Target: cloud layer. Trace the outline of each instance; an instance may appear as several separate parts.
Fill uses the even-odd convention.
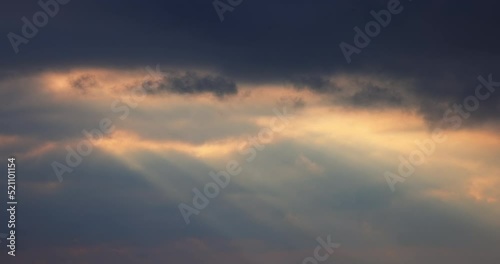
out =
[[[0,44],[0,157],[18,157],[19,193],[19,256],[5,263],[195,263],[298,263],[312,255],[318,238],[329,235],[341,246],[328,261],[343,263],[473,263],[498,263],[499,225],[499,130],[500,92],[488,89],[500,82],[497,26],[497,1],[402,1],[403,12],[391,17],[391,22],[348,64],[338,45],[343,41],[354,45],[355,29],[374,19],[370,12],[385,9],[388,1],[245,1],[226,16],[221,24],[211,1],[69,1],[28,43],[20,45],[17,55],[6,38]],[[392,193],[383,177],[385,170],[397,171],[401,156],[406,159],[417,147],[415,142],[427,139],[449,109],[472,102],[469,96],[477,96],[478,85],[482,85],[481,93],[489,92],[488,98],[478,100],[478,109],[463,114],[455,110],[446,123],[446,140]],[[231,178],[231,183],[187,226],[177,205],[192,202],[193,189],[212,181],[209,172],[223,170],[230,160],[242,164],[242,173]],[[92,145],[92,152],[59,182],[51,164],[56,161],[66,165],[67,152],[87,140],[85,132],[99,130],[101,119],[110,121],[114,129]],[[15,1],[0,9],[2,32],[22,34],[22,16],[30,18],[41,8],[33,1]],[[288,109],[294,116],[284,130],[259,146],[259,135],[277,119],[276,110]],[[248,148],[255,150],[255,159],[248,163]],[[7,212],[0,212],[0,219],[7,219]],[[1,251],[0,260],[9,257]]]

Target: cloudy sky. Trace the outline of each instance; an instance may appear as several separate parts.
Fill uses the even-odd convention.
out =
[[[0,44],[0,155],[6,165],[8,157],[16,157],[16,257],[8,256],[7,240],[0,235],[0,263],[177,263],[181,264],[202,263],[288,264],[311,263],[380,264],[500,263],[500,71],[499,2],[491,0],[470,1],[434,0],[341,0],[335,1],[271,0],[134,0],[120,1],[6,0],[0,9],[2,40]],[[8,234],[7,173],[0,181],[1,196],[0,233]],[[334,251],[319,240],[336,245]]]

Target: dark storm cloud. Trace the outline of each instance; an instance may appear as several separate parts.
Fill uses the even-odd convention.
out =
[[[373,85],[363,87],[360,91],[356,92],[353,96],[349,98],[350,104],[361,107],[391,106],[401,106],[403,100],[401,96],[390,90],[381,88],[377,86]]]
[[[291,78],[290,80],[291,82],[296,88],[301,89],[307,88],[308,89],[319,92],[326,92],[330,91],[331,92],[337,91],[340,89],[337,87],[333,85],[328,78],[321,76],[306,75],[304,76],[296,76]]]
[[[85,74],[83,75],[78,77],[74,79],[70,80],[70,83],[71,87],[78,89],[82,92],[84,92],[89,88],[97,85],[98,84],[94,76],[89,74]]]
[[[371,9],[378,10],[386,7],[386,1],[325,1],[321,2],[287,1],[253,1],[242,4],[233,13],[227,13],[227,20],[221,24],[210,1],[195,0],[189,1],[112,1],[72,1],[61,8],[60,12],[27,44],[22,46],[19,54],[15,57],[7,39],[2,43],[3,65],[29,66],[42,65],[63,65],[95,64],[117,66],[135,65],[157,60],[175,65],[187,65],[217,67],[237,75],[245,76],[282,77],[290,73],[304,73],[327,72],[341,68],[348,68],[338,46],[341,41],[352,42],[354,26],[361,26],[373,19],[369,13]],[[349,69],[374,61],[375,57],[385,57],[381,64],[388,66],[395,65],[391,58],[409,53],[430,58],[434,55],[448,56],[474,52],[497,54],[498,38],[493,33],[499,18],[493,13],[498,4],[493,1],[472,2],[468,1],[421,1],[417,3],[402,3],[406,9],[399,15],[394,16],[392,22],[359,56],[360,63]],[[38,6],[34,4],[12,2],[2,10],[6,20],[2,27],[3,31],[19,33],[22,25],[21,16],[30,17]]]
[[[500,77],[498,70],[500,38],[496,32],[500,19],[495,12],[500,6],[497,1],[402,1],[403,11],[393,16],[389,25],[380,32],[360,54],[353,54],[353,63],[347,64],[339,46],[342,41],[353,44],[354,26],[363,27],[371,19],[370,10],[378,11],[387,7],[387,1],[255,1],[246,1],[233,11],[224,14],[225,19],[222,24],[210,1],[195,0],[187,1],[72,1],[62,7],[57,15],[26,45],[21,45],[19,54],[15,54],[7,38],[0,43],[1,73],[4,77],[16,72],[36,71],[42,67],[61,68],[75,66],[105,66],[122,68],[158,64],[189,69],[214,69],[236,82],[293,82],[297,87],[323,91],[331,89],[329,82],[320,77],[340,72],[377,74],[396,79],[413,79],[417,85],[410,90],[423,106],[430,102],[451,103],[458,101],[472,88],[469,84],[479,75],[492,73]],[[0,27],[5,32],[21,33],[21,16],[31,17],[39,8],[35,2],[10,2],[0,11],[5,21]],[[232,83],[221,79],[199,79],[194,86],[185,86],[183,82],[187,77],[181,77],[170,89],[181,92],[196,92],[213,87],[218,94],[233,93],[235,88]],[[498,93],[481,106],[481,110],[476,113],[476,121],[497,119],[496,107],[500,102]],[[429,120],[442,113],[418,107]],[[214,87],[220,81],[222,86]]]
[[[194,94],[210,92],[219,97],[223,97],[226,95],[232,95],[237,93],[237,88],[236,83],[220,75],[205,75],[203,76],[194,72],[189,71],[185,73],[170,74],[170,76],[165,76],[159,81],[146,81],[143,85],[148,93],[154,94],[164,92],[172,92],[182,94]]]

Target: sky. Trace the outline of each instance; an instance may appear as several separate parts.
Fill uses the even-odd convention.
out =
[[[376,264],[500,263],[500,38],[496,33],[500,24],[498,1],[431,0],[345,0],[331,1],[273,0],[146,0],[86,0],[2,1],[0,55],[0,156],[5,164],[15,157],[15,228],[10,227],[8,168],[0,182],[0,257],[1,263],[56,263],[67,264],[100,263],[172,263],[313,264],[317,263]],[[14,231],[15,240],[6,238]]]

